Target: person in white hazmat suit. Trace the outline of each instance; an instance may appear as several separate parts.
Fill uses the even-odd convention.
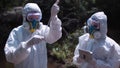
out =
[[[13,63],[15,68],[47,68],[47,54],[46,43],[47,43],[51,44],[55,42],[59,39],[61,38],[62,34],[61,30],[62,30],[61,24],[61,20],[57,17],[57,13],[59,12],[59,7],[56,2],[52,7],[51,10],[50,27],[46,26],[48,25],[43,25],[42,21],[41,23],[40,21],[42,17],[42,13],[41,10],[36,3],[28,3],[24,6],[23,11],[23,25],[19,26],[18,27],[13,29],[11,32],[5,45],[4,52],[5,50],[6,60],[9,62]]]
[[[86,33],[83,35],[79,37],[79,42],[74,52],[73,63],[79,67],[77,68],[120,68],[120,46],[113,40],[109,37],[107,35],[107,16],[103,13],[105,12],[100,11],[102,12],[97,12],[95,13],[88,19],[87,24],[88,33]],[[90,51],[92,54],[92,59],[88,61],[85,60],[85,55],[84,58],[79,56],[81,56],[80,50],[79,52],[79,49],[86,50],[86,51]],[[86,57],[88,57],[87,55]]]

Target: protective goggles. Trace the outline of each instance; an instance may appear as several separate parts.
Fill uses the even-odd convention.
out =
[[[42,17],[43,16],[39,13],[28,13],[27,18],[28,21],[32,22],[33,20],[38,21],[40,21]]]

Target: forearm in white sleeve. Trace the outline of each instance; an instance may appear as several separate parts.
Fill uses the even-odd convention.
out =
[[[111,65],[101,60],[96,60],[96,64],[97,68],[112,68]]]
[[[25,47],[25,43],[24,42],[20,44],[18,48],[10,47],[6,44],[5,51],[7,61],[12,63],[17,64],[21,62],[27,58],[30,52],[30,51],[29,47],[27,50]]]
[[[78,42],[78,46],[77,44],[75,51],[74,52],[73,62],[75,65],[79,66],[83,63],[82,62],[78,62],[78,59],[77,59],[79,56],[79,48],[80,46]]]
[[[46,38],[46,41],[51,44],[55,42],[59,39],[61,38],[62,34],[61,20],[56,16],[56,17],[51,18],[50,27],[49,33],[48,34]]]
[[[79,55],[75,55],[73,58],[73,64],[77,65],[81,65],[81,64],[77,62],[77,57],[78,59]]]
[[[99,68],[119,68],[120,66],[120,52],[119,54],[120,50],[118,46],[117,48],[118,45],[114,46],[116,47],[112,46],[112,48],[110,50],[110,55],[107,56],[109,56],[107,60],[109,61],[100,60],[96,60],[97,66]],[[116,49],[115,50],[115,48],[116,48]]]

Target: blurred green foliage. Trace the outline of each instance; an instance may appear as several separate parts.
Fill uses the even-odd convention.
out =
[[[49,45],[48,47],[51,55],[55,56],[59,59],[64,61],[66,66],[66,67],[70,65],[73,66],[72,63],[72,59],[74,55],[74,51],[76,46],[78,43],[78,37],[84,33],[82,29],[77,29],[74,33],[68,34],[68,35],[64,40],[60,40],[60,41],[53,44],[54,45]]]

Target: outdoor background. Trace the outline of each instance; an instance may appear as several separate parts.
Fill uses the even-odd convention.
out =
[[[63,35],[61,39],[57,42],[51,45],[47,46],[48,50],[48,68],[76,68],[76,66],[72,64],[72,61],[73,53],[78,42],[78,37],[82,35],[83,33],[83,32],[82,28],[89,17],[94,13],[98,11],[104,11],[105,13],[108,17],[108,33],[107,35],[113,39],[118,43],[120,44],[120,6],[120,0],[60,0],[59,7],[60,5],[60,11],[58,15],[62,22],[62,29]],[[4,51],[4,47],[9,34],[13,28],[18,26],[22,24],[22,16],[21,12],[24,5],[29,2],[34,2],[38,4],[42,11],[43,15],[42,22],[47,25],[50,17],[50,9],[53,4],[56,1],[54,0],[0,0],[0,68],[14,68],[13,65],[13,64],[6,62]]]

